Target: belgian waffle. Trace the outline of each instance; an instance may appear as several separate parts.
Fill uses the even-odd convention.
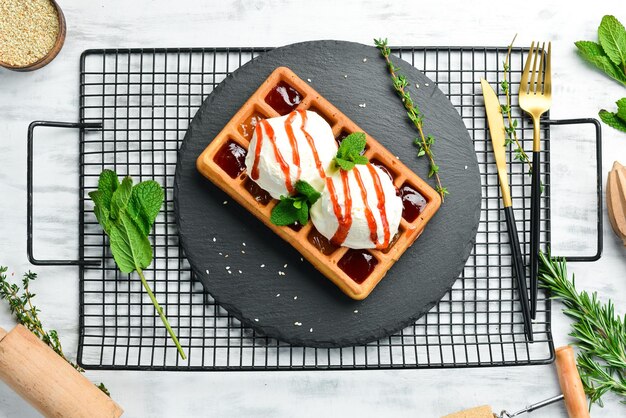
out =
[[[358,300],[366,298],[391,267],[419,236],[426,225],[440,207],[441,200],[437,192],[407,167],[378,142],[366,133],[367,144],[365,154],[374,163],[385,168],[393,178],[394,185],[400,189],[407,186],[418,192],[425,200],[424,205],[415,218],[409,221],[403,217],[397,235],[386,250],[352,250],[348,248],[333,246],[319,234],[311,222],[299,227],[274,225],[270,221],[270,214],[277,201],[261,190],[246,174],[245,168],[235,169],[219,164],[222,154],[234,149],[240,156],[246,154],[256,121],[282,115],[268,103],[267,98],[279,86],[298,92],[299,102],[294,109],[304,109],[318,113],[329,123],[336,138],[340,139],[353,132],[365,132],[287,67],[279,67],[272,73],[200,155],[197,160],[197,169],[205,176],[253,214],[273,231],[299,251],[307,260],[351,298]],[[344,270],[352,258],[366,253],[372,257],[374,266],[367,277],[356,281]]]

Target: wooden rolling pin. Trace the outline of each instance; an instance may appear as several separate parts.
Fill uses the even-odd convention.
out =
[[[610,171],[607,179],[606,194],[606,200],[609,219],[614,231],[626,246],[626,167],[622,166],[619,162],[615,161],[611,171]]]
[[[534,404],[514,413],[509,413],[503,410],[500,415],[494,413],[491,407],[487,405],[477,407],[461,411],[442,417],[443,418],[476,418],[513,417],[530,412],[563,399],[569,418],[590,418],[587,401],[579,374],[577,369],[574,351],[569,345],[556,349],[556,366],[562,393],[562,394]]]
[[[83,417],[88,418],[120,417],[124,411],[116,403],[26,328],[22,325],[18,325],[9,333],[0,327],[0,378],[16,392],[46,417],[65,418]]]

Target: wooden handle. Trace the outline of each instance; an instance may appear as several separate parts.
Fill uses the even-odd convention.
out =
[[[556,349],[556,364],[559,381],[564,398],[564,402],[568,413],[569,418],[590,418],[587,400],[580,376],[577,369],[575,356],[573,348],[569,346],[565,346]]]
[[[20,324],[8,333],[0,327],[0,379],[2,380],[46,417],[81,417],[90,418],[118,417],[122,415],[123,409],[32,333]]]

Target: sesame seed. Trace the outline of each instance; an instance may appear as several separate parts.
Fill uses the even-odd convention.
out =
[[[242,274],[242,270],[238,270],[239,274]]]
[[[224,254],[221,252],[217,253],[221,256]]]
[[[358,310],[354,310],[354,313],[358,313],[359,311]]]
[[[213,242],[216,242],[216,238],[214,236],[213,238]]]
[[[259,319],[257,318],[254,319],[255,322],[259,322]]]
[[[313,332],[313,328],[310,328],[309,332],[312,333]]]
[[[363,62],[367,62],[367,58],[363,58]]]
[[[206,272],[207,276],[209,274],[209,270],[207,268]]]
[[[467,170],[468,166],[466,165],[465,164],[464,169]]]
[[[277,296],[275,297],[280,297],[280,293],[279,293],[275,295]]]
[[[243,250],[240,251],[242,252],[240,253],[245,254],[245,251]]]
[[[287,268],[288,264],[284,264],[284,268]]]
[[[227,266],[225,267],[227,271],[228,270],[230,269],[230,266]]]
[[[302,326],[302,323],[300,322],[294,322],[294,325],[297,326]]]
[[[347,78],[349,76],[345,75],[344,74],[344,78]]]
[[[309,78],[306,80],[310,83],[311,83],[311,79]]]
[[[244,243],[243,241],[242,244],[245,248],[246,244],[245,241]]]
[[[227,258],[230,256],[227,254],[223,257]]]
[[[224,200],[223,205],[225,205],[229,202],[227,201],[225,201]]]
[[[415,86],[417,88],[421,87],[419,85],[419,84],[416,83]]]
[[[304,261],[303,257],[300,257],[300,261],[303,262]]]
[[[364,108],[366,107],[366,103],[361,103],[363,104],[359,104],[359,107]]]
[[[228,270],[228,272],[227,270],[228,274],[232,274],[232,271]]]
[[[265,267],[265,264],[261,264],[260,267],[263,268]]]
[[[427,87],[430,85],[427,83],[425,83],[425,86]]]
[[[297,300],[298,296],[294,296],[294,298],[292,299]]]

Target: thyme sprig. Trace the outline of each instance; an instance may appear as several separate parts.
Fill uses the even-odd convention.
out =
[[[570,336],[576,339],[575,343],[580,350],[577,359],[577,364],[585,390],[592,403],[597,403],[602,406],[601,397],[609,391],[624,398],[620,401],[626,405],[626,317],[622,318],[615,314],[615,307],[611,301],[604,303],[598,300],[596,292],[590,295],[585,291],[580,292],[576,291],[574,274],[570,282],[568,278],[565,259],[559,258],[553,258],[548,254],[540,253],[540,261],[539,280],[541,286],[550,290],[552,298],[561,300],[565,306],[563,312],[574,320]]]
[[[18,284],[9,282],[6,273],[8,268],[4,266],[0,266],[0,299],[8,301],[10,311],[15,317],[18,323],[24,326],[40,339],[79,372],[84,372],[84,369],[77,364],[71,361],[65,356],[57,331],[53,329],[46,331],[39,317],[40,310],[34,305],[32,300],[36,295],[30,291],[30,282],[37,278],[37,274],[29,271],[23,275],[21,289]],[[97,387],[110,396],[109,392],[102,382]]]
[[[435,138],[431,135],[425,135],[423,125],[423,116],[417,104],[413,102],[409,92],[406,89],[409,83],[405,76],[399,73],[399,68],[393,64],[390,58],[391,50],[388,46],[388,40],[382,39],[374,39],[375,46],[379,49],[385,61],[391,77],[394,89],[401,99],[408,116],[415,126],[419,134],[419,138],[415,138],[414,143],[418,149],[417,157],[427,156],[429,163],[429,177],[435,177],[437,183],[435,187],[436,191],[440,194],[443,203],[445,196],[449,194],[447,187],[443,187],[439,174],[439,167],[435,162],[432,146],[435,142]]]
[[[506,98],[506,104],[501,105],[502,114],[504,115],[507,125],[505,128],[506,133],[505,146],[509,146],[514,145],[515,159],[523,162],[528,165],[528,174],[532,175],[532,164],[528,155],[527,155],[519,141],[517,133],[518,121],[512,117],[511,110],[511,104],[510,85],[507,77],[510,72],[510,59],[513,45],[517,36],[516,34],[508,47],[507,54],[504,62],[503,63],[503,79],[500,84],[501,89]]]

